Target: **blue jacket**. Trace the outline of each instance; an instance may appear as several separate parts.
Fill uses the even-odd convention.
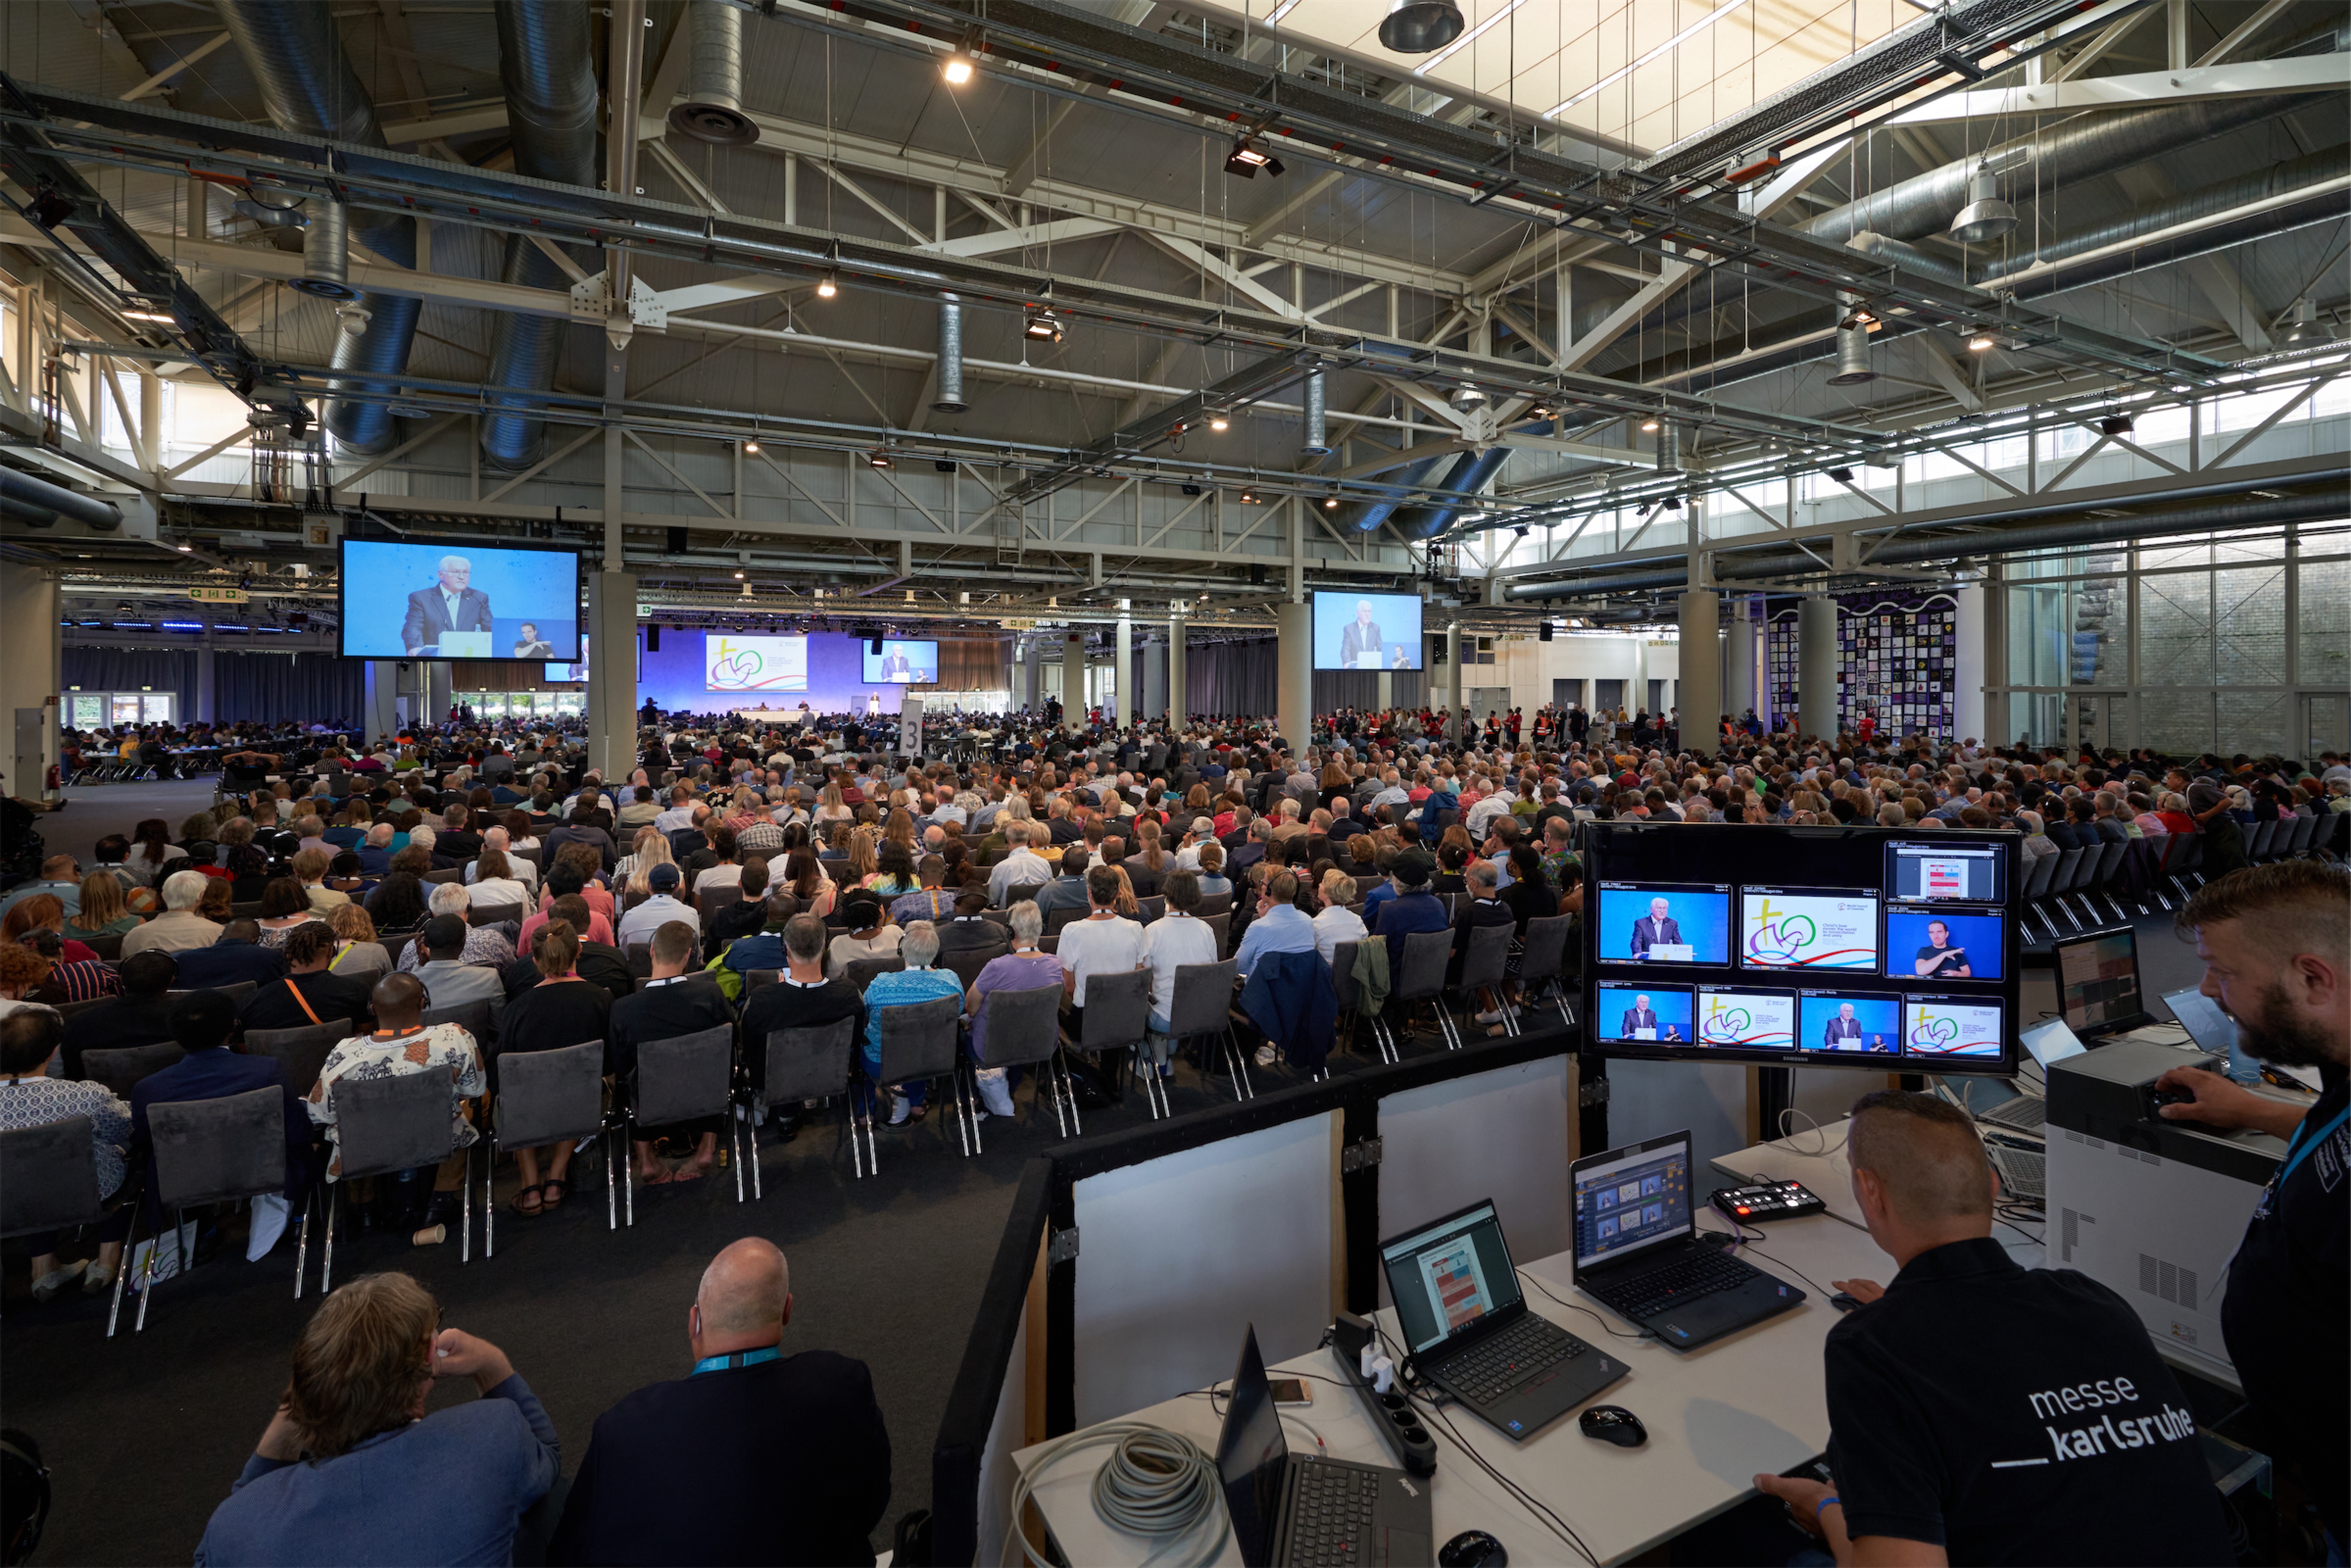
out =
[[[180,1061],[140,1081],[132,1089],[131,1099],[133,1142],[144,1145],[150,1138],[149,1109],[155,1104],[224,1098],[273,1085],[278,1087],[282,1095],[287,1158],[285,1195],[289,1203],[300,1203],[307,1176],[311,1125],[307,1113],[286,1082],[283,1063],[271,1057],[235,1053],[224,1048],[188,1052]]]
[[[246,942],[216,941],[212,946],[183,950],[172,954],[176,966],[175,988],[190,990],[223,987],[248,980],[262,986],[284,976],[287,965],[282,950]]]
[[[1448,790],[1432,790],[1422,802],[1419,828],[1423,847],[1434,846],[1441,837],[1443,830],[1438,821],[1438,812],[1445,810],[1458,810],[1459,802],[1458,795]]]
[[[1338,1007],[1330,969],[1316,952],[1261,954],[1241,996],[1242,1010],[1265,1032],[1268,1042],[1281,1048],[1293,1066],[1309,1072],[1322,1070],[1335,1037]]]
[[[1405,936],[1413,933],[1448,930],[1452,924],[1447,906],[1428,892],[1400,894],[1367,912],[1369,929],[1387,939],[1392,975],[1401,980]]]

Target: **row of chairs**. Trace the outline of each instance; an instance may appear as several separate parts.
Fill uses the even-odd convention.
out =
[[[2051,943],[2064,938],[2055,917],[2061,915],[2076,934],[2107,923],[2098,907],[2101,903],[2119,920],[2128,921],[2127,903],[2143,915],[2152,914],[2149,899],[2168,911],[2175,908],[2172,893],[2183,902],[2208,880],[2202,870],[2207,835],[2200,832],[2169,834],[2158,849],[2148,840],[2122,841],[2065,849],[2034,861],[2022,894],[2029,928],[2035,919]],[[2283,817],[2245,829],[2247,858],[2256,863],[2313,854],[2329,848],[2340,833],[2335,814]],[[2133,867],[2134,852],[2155,865]]]

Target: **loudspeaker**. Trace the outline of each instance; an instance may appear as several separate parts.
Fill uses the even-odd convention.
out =
[[[1552,625],[1546,618],[1539,623],[1539,642],[1547,643],[1552,641]]]
[[[1264,586],[1267,580],[1267,569],[1261,564],[1252,564],[1249,568],[1249,580],[1252,586],[1259,587]]]
[[[1433,665],[1442,665],[1447,663],[1446,640],[1441,636],[1431,638],[1429,663]]]
[[[649,624],[646,630],[645,646],[647,652],[656,653],[660,652],[662,628],[658,623]]]
[[[688,552],[688,530],[684,527],[673,526],[666,528],[666,552],[672,555],[683,555]]]
[[[883,639],[877,635],[869,639],[869,649],[872,653],[878,656],[882,653]]]

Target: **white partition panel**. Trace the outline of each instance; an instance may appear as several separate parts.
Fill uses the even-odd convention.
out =
[[[1332,1320],[1336,1113],[1326,1113],[1085,1178],[1073,1187],[1080,1249],[1075,1275],[1075,1416],[1080,1426],[1091,1425],[1231,1376],[1247,1326],[1253,1322],[1269,1364],[1312,1350]]]
[[[1748,1146],[1745,1130],[1747,1087],[1744,1065],[1614,1060],[1608,1061],[1610,1143],[1619,1147],[1687,1127],[1692,1135],[1694,1163],[1701,1167],[1713,1157]]]
[[[1388,1237],[1482,1199],[1493,1199],[1515,1259],[1521,1263],[1564,1250],[1572,1242],[1573,1217],[1566,1179],[1573,1113],[1565,1057],[1549,1057],[1392,1094],[1380,1101],[1380,1234]],[[1381,1305],[1390,1303],[1384,1271],[1378,1284]]]
[[[974,1564],[997,1566],[1021,1563],[1019,1549],[1015,1545],[1008,1559],[1004,1554],[1009,1520],[1010,1491],[1019,1473],[1010,1456],[1027,1444],[1028,1380],[1028,1327],[1025,1314],[1012,1342],[996,1413],[979,1458],[977,1504],[977,1535]]]

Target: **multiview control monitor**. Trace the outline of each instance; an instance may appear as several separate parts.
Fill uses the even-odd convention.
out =
[[[2019,1007],[2013,835],[1949,830],[1607,822],[1592,824],[1585,861],[1585,1017],[1593,1044],[1607,1054],[1652,1059],[1890,1067],[2007,1074],[2018,1057]]]
[[[585,659],[580,621],[581,570],[578,555],[565,550],[346,539],[341,544],[340,596],[340,653],[347,657],[379,659],[419,658],[458,661],[519,660],[569,663]]]
[[[870,684],[934,684],[938,680],[939,664],[938,643],[933,640],[892,639],[880,639],[878,649],[873,641],[867,641],[861,652],[861,681]]]
[[[1314,668],[1322,670],[1417,671],[1422,667],[1422,601],[1412,595],[1317,591],[1313,595],[1311,615]]]

